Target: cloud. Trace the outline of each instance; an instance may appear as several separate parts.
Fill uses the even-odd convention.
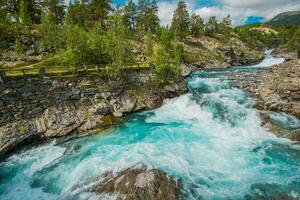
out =
[[[159,0],[158,5],[159,10],[158,15],[161,21],[161,24],[165,26],[171,24],[173,16],[173,14],[177,7],[178,1],[160,1]],[[192,14],[196,6],[196,0],[186,0],[186,2],[187,8],[190,14]]]
[[[233,25],[241,25],[245,23],[250,16],[257,16],[262,17],[266,19],[270,19],[278,14],[283,12],[296,10],[300,10],[300,1],[298,0],[240,0],[216,0],[216,3],[212,3],[211,4],[212,0],[206,1],[201,2],[196,0],[187,0],[186,2],[190,13],[195,13],[200,15],[206,20],[211,16],[216,16],[219,20],[224,17],[230,14],[232,19]],[[159,16],[163,25],[171,24],[173,13],[177,6],[177,1],[168,1],[164,0],[158,2],[159,12]]]

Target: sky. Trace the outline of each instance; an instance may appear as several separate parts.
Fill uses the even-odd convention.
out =
[[[219,20],[226,16],[230,14],[232,21],[233,25],[235,26],[254,23],[258,22],[262,22],[270,19],[280,13],[288,11],[300,10],[300,0],[186,0],[187,6],[190,14],[195,13],[200,15],[206,20],[212,15],[216,16]],[[178,0],[157,0],[159,9],[159,13],[158,14],[162,25],[169,25],[172,19],[173,13],[177,6]],[[127,2],[127,0],[113,0],[113,4],[123,4]]]

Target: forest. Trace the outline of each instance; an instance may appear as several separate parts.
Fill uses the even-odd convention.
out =
[[[180,63],[190,61],[185,58],[183,45],[186,39],[193,38],[210,37],[225,42],[232,38],[238,38],[244,42],[251,48],[262,50],[267,47],[287,43],[290,50],[299,50],[300,31],[299,27],[272,27],[280,34],[268,34],[252,28],[260,25],[233,27],[229,15],[218,22],[216,16],[211,16],[206,23],[201,16],[194,14],[189,14],[185,1],[179,1],[170,26],[161,26],[158,14],[158,6],[156,0],[139,0],[136,4],[133,0],[129,0],[127,4],[122,6],[114,6],[110,0],[75,0],[66,5],[64,0],[1,0],[0,14],[2,19],[0,23],[0,51],[8,50],[20,55],[33,48],[26,43],[26,37],[33,38],[35,42],[34,48],[38,49],[35,54],[48,55],[44,65],[69,66],[109,66],[116,71],[123,66],[148,65],[154,66],[155,71],[159,77],[170,77],[178,75]]]

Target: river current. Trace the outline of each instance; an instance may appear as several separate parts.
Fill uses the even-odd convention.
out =
[[[98,196],[88,191],[99,179],[104,172],[108,170],[115,172],[138,163],[143,163],[150,168],[158,168],[177,178],[182,180],[187,199],[256,199],[261,196],[263,200],[282,196],[300,199],[300,146],[287,139],[279,138],[261,127],[259,111],[254,108],[255,101],[244,92],[233,87],[227,77],[232,70],[254,70],[258,68],[266,67],[283,62],[283,58],[276,58],[267,53],[265,59],[256,66],[246,66],[210,71],[201,71],[193,74],[187,79],[190,92],[177,98],[165,101],[163,106],[155,110],[132,114],[126,117],[123,123],[100,134],[71,140],[63,143],[53,142],[25,149],[12,155],[0,163],[0,199],[8,200],[89,199],[113,199],[113,196]],[[271,117],[280,124],[300,128],[300,121],[283,113],[270,113]]]

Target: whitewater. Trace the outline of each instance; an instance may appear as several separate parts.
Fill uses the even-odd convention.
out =
[[[0,199],[12,199],[16,200],[73,199],[83,200],[92,199],[114,199],[114,196],[99,196],[89,192],[90,188],[100,180],[103,173],[109,170],[115,172],[138,163],[143,163],[150,168],[161,169],[176,178],[182,180],[187,199],[255,199],[262,197],[269,199],[282,195],[296,199],[300,199],[300,146],[290,140],[277,137],[261,126],[259,111],[254,108],[255,102],[251,97],[241,90],[234,88],[227,78],[230,71],[245,70],[254,70],[281,63],[284,59],[271,56],[270,52],[266,52],[266,57],[262,62],[254,66],[233,67],[211,71],[200,71],[193,74],[188,78],[188,85],[190,92],[177,98],[165,101],[163,106],[155,110],[132,114],[126,117],[120,125],[95,135],[75,139],[61,143],[55,141],[42,145],[29,147],[12,155],[0,163]],[[270,117],[283,125],[300,128],[300,122],[291,116],[281,113],[269,113]]]

